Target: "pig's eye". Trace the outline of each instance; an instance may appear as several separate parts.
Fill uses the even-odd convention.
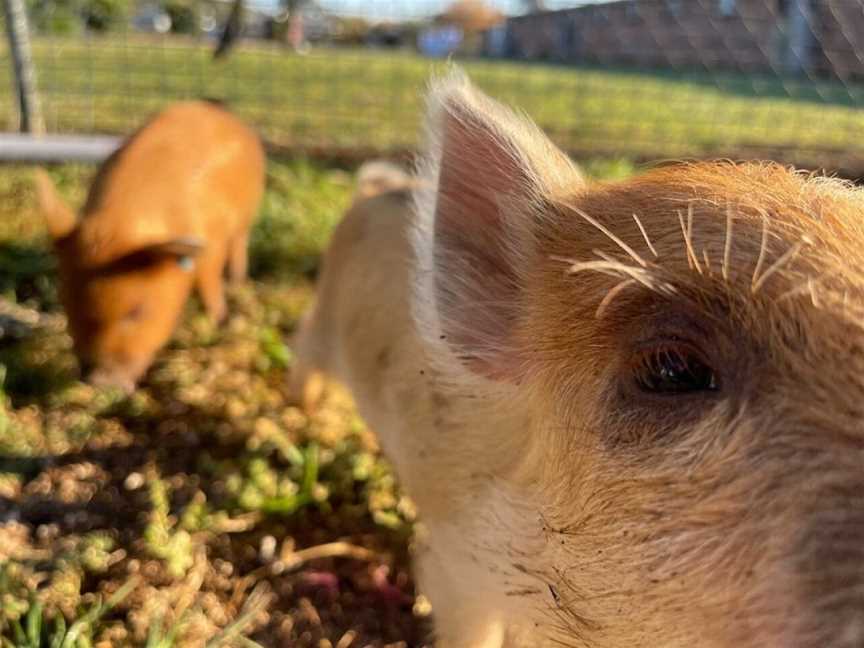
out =
[[[637,387],[645,392],[657,394],[678,394],[709,391],[716,391],[719,387],[718,379],[713,369],[707,365],[700,355],[686,343],[678,340],[670,340],[652,344],[636,352],[633,362],[633,373]]]
[[[138,304],[130,309],[124,316],[124,320],[129,321],[135,321],[141,319],[144,313],[144,308],[143,304]]]

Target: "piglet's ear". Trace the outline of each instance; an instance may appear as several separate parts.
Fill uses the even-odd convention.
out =
[[[432,149],[427,171],[437,182],[433,205],[419,206],[432,211],[434,236],[432,301],[435,305],[442,335],[469,370],[495,380],[516,381],[518,359],[513,338],[514,326],[520,314],[521,279],[534,250],[535,227],[542,215],[537,207],[554,194],[579,188],[584,183],[576,167],[531,121],[516,114],[474,89],[465,76],[458,72],[437,83],[430,92],[427,125]]]
[[[51,238],[55,240],[61,239],[69,235],[75,228],[77,224],[76,215],[60,196],[53,182],[47,172],[41,168],[35,170],[34,179],[39,209],[44,217]]]
[[[165,242],[154,244],[141,251],[144,253],[156,257],[160,257],[171,256],[179,258],[195,257],[203,251],[204,247],[204,242],[201,238],[189,236],[187,237],[181,237]]]
[[[94,266],[103,272],[117,272],[137,270],[150,266],[155,263],[170,260],[175,260],[183,270],[192,270],[195,265],[194,260],[204,249],[205,244],[203,240],[197,237],[180,237],[164,242],[152,244],[137,249],[108,263]]]

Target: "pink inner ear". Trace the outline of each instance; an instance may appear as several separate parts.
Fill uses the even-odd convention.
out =
[[[445,117],[435,225],[436,298],[446,341],[471,371],[496,380],[514,380],[516,363],[513,335],[519,304],[518,274],[513,252],[521,243],[513,239],[501,210],[503,197],[527,193],[527,174],[508,143],[490,124],[461,106],[450,105]]]
[[[516,157],[516,153],[502,135],[496,131],[492,125],[460,105],[450,105],[445,119],[439,187],[443,190],[460,192],[459,198],[464,208],[475,213],[477,217],[476,227],[483,228],[485,219],[499,219],[498,198],[503,194],[519,191],[525,187],[528,176],[524,167]]]

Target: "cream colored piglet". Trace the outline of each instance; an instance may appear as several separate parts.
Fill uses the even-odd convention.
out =
[[[417,562],[419,588],[432,602],[439,645],[451,648],[568,646],[592,648],[862,648],[864,635],[864,192],[839,181],[808,176],[769,164],[702,163],[670,166],[621,182],[591,184],[531,123],[482,95],[456,73],[434,85],[429,98],[427,157],[418,180],[357,201],[338,228],[325,258],[316,303],[297,335],[297,384],[320,370],[349,385],[366,420],[377,433],[407,492],[417,501],[424,528]]]

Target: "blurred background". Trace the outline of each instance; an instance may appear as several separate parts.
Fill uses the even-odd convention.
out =
[[[28,17],[35,82],[34,95],[48,133],[125,133],[169,100],[203,96],[221,98],[260,129],[270,144],[290,153],[356,157],[409,150],[417,144],[419,94],[436,60],[460,60],[483,89],[526,110],[562,147],[577,155],[626,156],[640,161],[684,156],[769,157],[807,166],[859,171],[864,160],[861,106],[864,96],[864,4],[858,0],[620,0],[615,2],[558,0],[4,0],[7,4],[21,4]],[[20,126],[9,49],[0,49],[0,86],[7,88],[0,105],[0,127],[12,132]]]
[[[616,179],[668,158],[767,158],[856,179],[864,174],[864,0],[632,0],[581,2],[562,0],[3,0],[0,66],[0,648],[194,647],[402,648],[431,646],[435,610],[413,584],[410,558],[417,514],[344,390],[329,384],[322,407],[310,414],[298,409],[286,387],[293,356],[287,341],[314,294],[314,278],[332,229],[350,202],[358,163],[374,155],[406,161],[418,144],[423,88],[430,74],[455,59],[487,93],[525,110],[595,178]],[[251,281],[229,292],[229,320],[217,329],[191,299],[175,336],[131,397],[81,383],[57,292],[57,267],[33,191],[33,163],[45,163],[65,200],[77,209],[83,203],[97,162],[156,111],[177,99],[220,98],[261,133],[268,146],[267,190],[250,241]]]

